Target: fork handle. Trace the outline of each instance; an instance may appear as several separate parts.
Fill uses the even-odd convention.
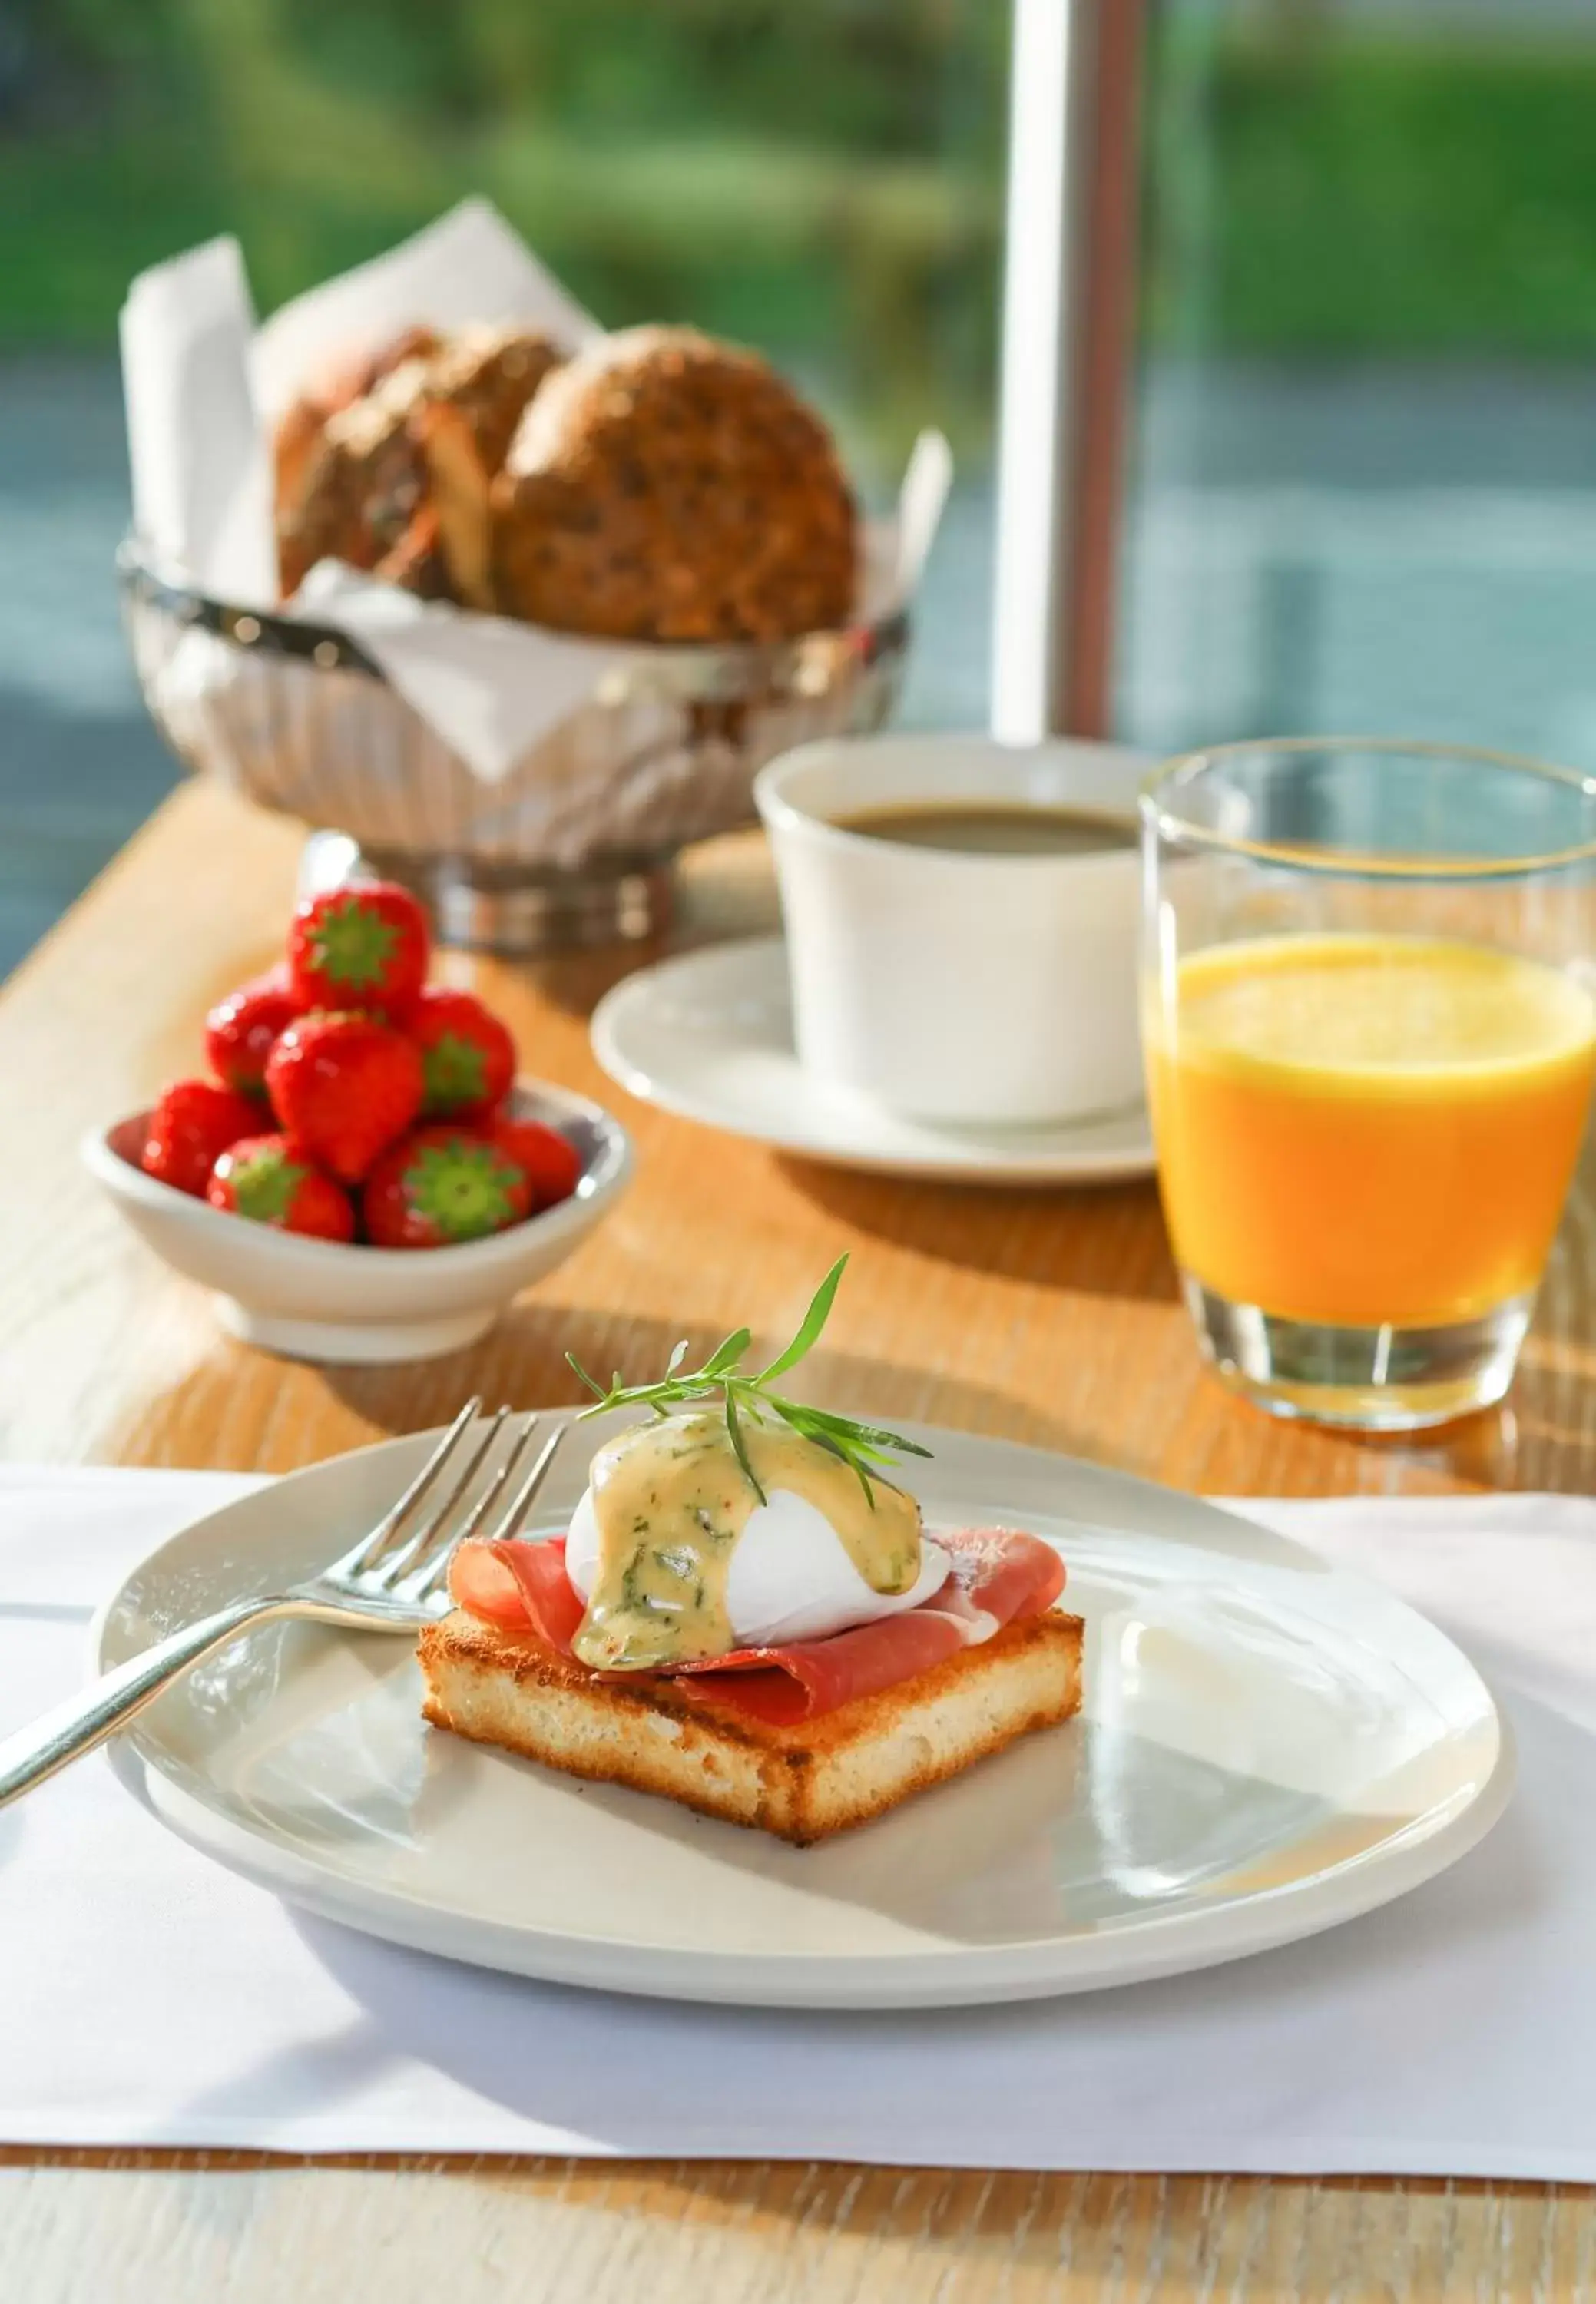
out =
[[[298,1613],[294,1602],[284,1597],[271,1597],[238,1602],[174,1633],[100,1677],[94,1683],[0,1744],[0,1808],[36,1786],[118,1731],[188,1667],[251,1624],[272,1615]]]

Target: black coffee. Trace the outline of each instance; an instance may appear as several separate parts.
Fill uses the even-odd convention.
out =
[[[1046,805],[952,802],[904,804],[868,808],[832,818],[842,828],[865,836],[923,848],[958,852],[1006,856],[1077,855],[1132,850],[1138,844],[1135,830],[1126,824],[1086,810]]]

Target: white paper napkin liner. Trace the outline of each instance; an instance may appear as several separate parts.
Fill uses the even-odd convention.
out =
[[[491,201],[470,198],[386,252],[301,294],[277,309],[261,326],[255,339],[250,365],[258,408],[268,426],[287,408],[307,377],[324,364],[377,348],[409,325],[428,325],[446,334],[478,322],[542,329],[573,350],[603,332],[598,325],[536,258]]]
[[[936,538],[954,479],[954,462],[951,446],[944,433],[928,427],[918,434],[900,484],[895,523],[896,552],[882,610],[906,606],[917,590]]]
[[[166,563],[189,570],[202,588],[243,606],[274,602],[277,589],[269,448],[255,411],[249,370],[254,311],[238,242],[225,236],[145,271],[132,283],[120,317],[120,341],[136,530]]]
[[[389,682],[485,784],[502,784],[539,738],[591,699],[607,677],[627,661],[627,652],[610,644],[555,634],[541,628],[428,602],[333,560],[312,568],[295,597],[291,612],[347,632],[378,663]]]

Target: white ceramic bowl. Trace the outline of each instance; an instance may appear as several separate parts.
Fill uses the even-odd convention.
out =
[[[768,766],[755,781],[755,799],[770,835],[785,918],[797,1054],[810,1073],[917,1121],[977,1126],[1049,1123],[1127,1110],[1143,1093],[1137,1014],[1139,894],[1136,800],[1148,762],[1121,747],[1064,741],[1013,749],[980,736],[906,736],[807,744]],[[951,802],[1040,804],[1082,809],[1114,821],[1128,837],[1125,847],[1091,853],[1013,855],[945,851],[861,835],[836,819],[862,808]]]
[[[83,1139],[81,1156],[132,1226],[165,1262],[217,1293],[219,1316],[229,1331],[250,1343],[293,1358],[370,1364],[435,1356],[460,1348],[481,1335],[520,1290],[551,1273],[604,1217],[629,1182],[632,1156],[627,1134],[612,1114],[585,1097],[550,1085],[522,1081],[510,1098],[514,1114],[555,1126],[573,1142],[583,1164],[573,1196],[517,1226],[478,1241],[428,1250],[388,1249],[309,1239],[229,1215],[144,1173],[137,1165],[149,1114],[139,1113]]]

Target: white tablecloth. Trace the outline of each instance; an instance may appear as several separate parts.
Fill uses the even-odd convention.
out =
[[[1470,1649],[1512,1714],[1522,1780],[1504,1821],[1451,1872],[1386,1910],[1299,1945],[1191,1978],[1095,1995],[993,2010],[873,2018],[715,2011],[578,1993],[480,1973],[379,1944],[294,1912],[179,1844],[128,1798],[97,1756],[0,1817],[0,2142],[24,2143],[794,2157],[1020,2167],[1427,2173],[1596,2181],[1596,1505],[1578,1499],[1249,1504],[1257,1516],[1402,1591]],[[122,1571],[166,1533],[246,1485],[218,1475],[0,1472],[0,1733],[64,1693],[81,1673],[89,1615]]]

